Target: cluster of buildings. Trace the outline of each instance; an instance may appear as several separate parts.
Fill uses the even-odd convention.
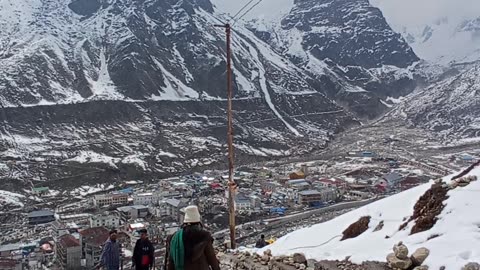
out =
[[[0,245],[0,270],[3,264],[25,264],[25,259],[29,258],[28,263],[36,262],[45,265],[56,265],[63,269],[89,269],[98,263],[103,243],[107,240],[110,229],[117,229],[120,233],[119,238],[122,243],[124,256],[128,262],[140,229],[147,229],[151,239],[158,249],[162,248],[166,237],[176,231],[183,222],[183,209],[190,204],[198,205],[202,214],[204,224],[212,230],[226,228],[228,221],[227,207],[228,197],[227,187],[228,177],[221,171],[204,171],[206,172],[162,180],[154,184],[126,183],[113,192],[93,195],[73,204],[57,206],[56,211],[40,209],[27,214],[25,223],[30,233],[24,233],[23,243],[15,245]],[[429,178],[403,172],[390,162],[344,170],[334,169],[335,175],[326,169],[329,165],[324,163],[309,165],[303,164],[288,171],[275,168],[250,168],[246,171],[235,172],[234,179],[237,185],[234,199],[237,215],[244,220],[261,220],[272,215],[283,215],[313,207],[321,207],[341,201],[350,200],[363,200],[381,194],[407,189],[427,181]],[[34,191],[39,196],[48,191],[43,188]],[[365,151],[361,158],[370,158],[371,153]],[[25,241],[36,238],[34,242]]]

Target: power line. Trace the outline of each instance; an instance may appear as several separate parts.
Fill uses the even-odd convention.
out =
[[[252,10],[262,2],[264,0],[259,0],[258,2],[251,7],[242,15],[233,22],[232,26],[236,24],[236,22],[240,20],[241,19]]]
[[[250,5],[253,1],[254,1],[256,0],[251,0],[246,4],[233,16],[231,20],[235,20],[235,19],[241,12],[245,10],[246,7]]]

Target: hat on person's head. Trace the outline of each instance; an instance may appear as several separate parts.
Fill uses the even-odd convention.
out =
[[[147,230],[146,229],[142,229],[138,231],[140,232],[138,233],[140,233],[143,234],[141,233],[147,234]]]
[[[197,223],[201,222],[201,217],[197,206],[193,205],[189,206],[187,206],[184,210],[185,212],[184,223]]]
[[[111,231],[110,229],[109,235],[116,234],[117,234],[117,230],[116,229],[112,229]]]

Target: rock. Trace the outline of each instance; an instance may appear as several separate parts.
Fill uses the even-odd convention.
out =
[[[417,266],[412,270],[427,270],[430,268],[428,266],[424,265],[422,266]]]
[[[379,223],[375,228],[373,232],[376,232],[382,230],[384,226],[384,222],[383,220],[379,222]]]
[[[480,270],[480,264],[478,263],[472,262],[470,263],[469,263],[462,268],[462,270]]]
[[[312,259],[308,259],[307,262],[307,267],[315,267],[315,265],[317,262],[317,261]]]
[[[445,266],[441,266],[439,270],[445,270],[447,268]]]
[[[244,253],[246,257],[250,257],[251,255],[248,251]]]
[[[306,264],[307,262],[307,260],[304,254],[300,253],[295,253],[293,256],[293,261],[296,263]]]
[[[264,255],[271,256],[272,256],[272,253],[270,249],[268,249],[264,251]]]
[[[397,269],[405,270],[410,268],[409,267],[412,265],[412,262],[410,258],[402,259],[398,258],[394,253],[389,253],[391,254],[387,255],[387,261],[392,268]]]
[[[308,267],[304,264],[300,264],[298,269],[303,270],[304,270]]]
[[[261,261],[269,262],[270,261],[270,257],[268,255],[264,255],[261,257]]]
[[[403,260],[407,259],[408,257],[409,250],[408,249],[401,241],[398,245],[394,246],[393,250],[394,250],[395,255],[398,259]]]
[[[422,248],[417,249],[410,257],[414,266],[421,266],[426,259],[429,255],[430,252],[429,249],[425,248],[422,247]]]

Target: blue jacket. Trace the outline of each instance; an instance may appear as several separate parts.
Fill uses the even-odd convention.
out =
[[[114,242],[109,239],[105,242],[103,249],[101,257],[101,265],[107,269],[108,270],[116,270],[120,269],[120,262],[121,246],[119,242],[117,241]]]

